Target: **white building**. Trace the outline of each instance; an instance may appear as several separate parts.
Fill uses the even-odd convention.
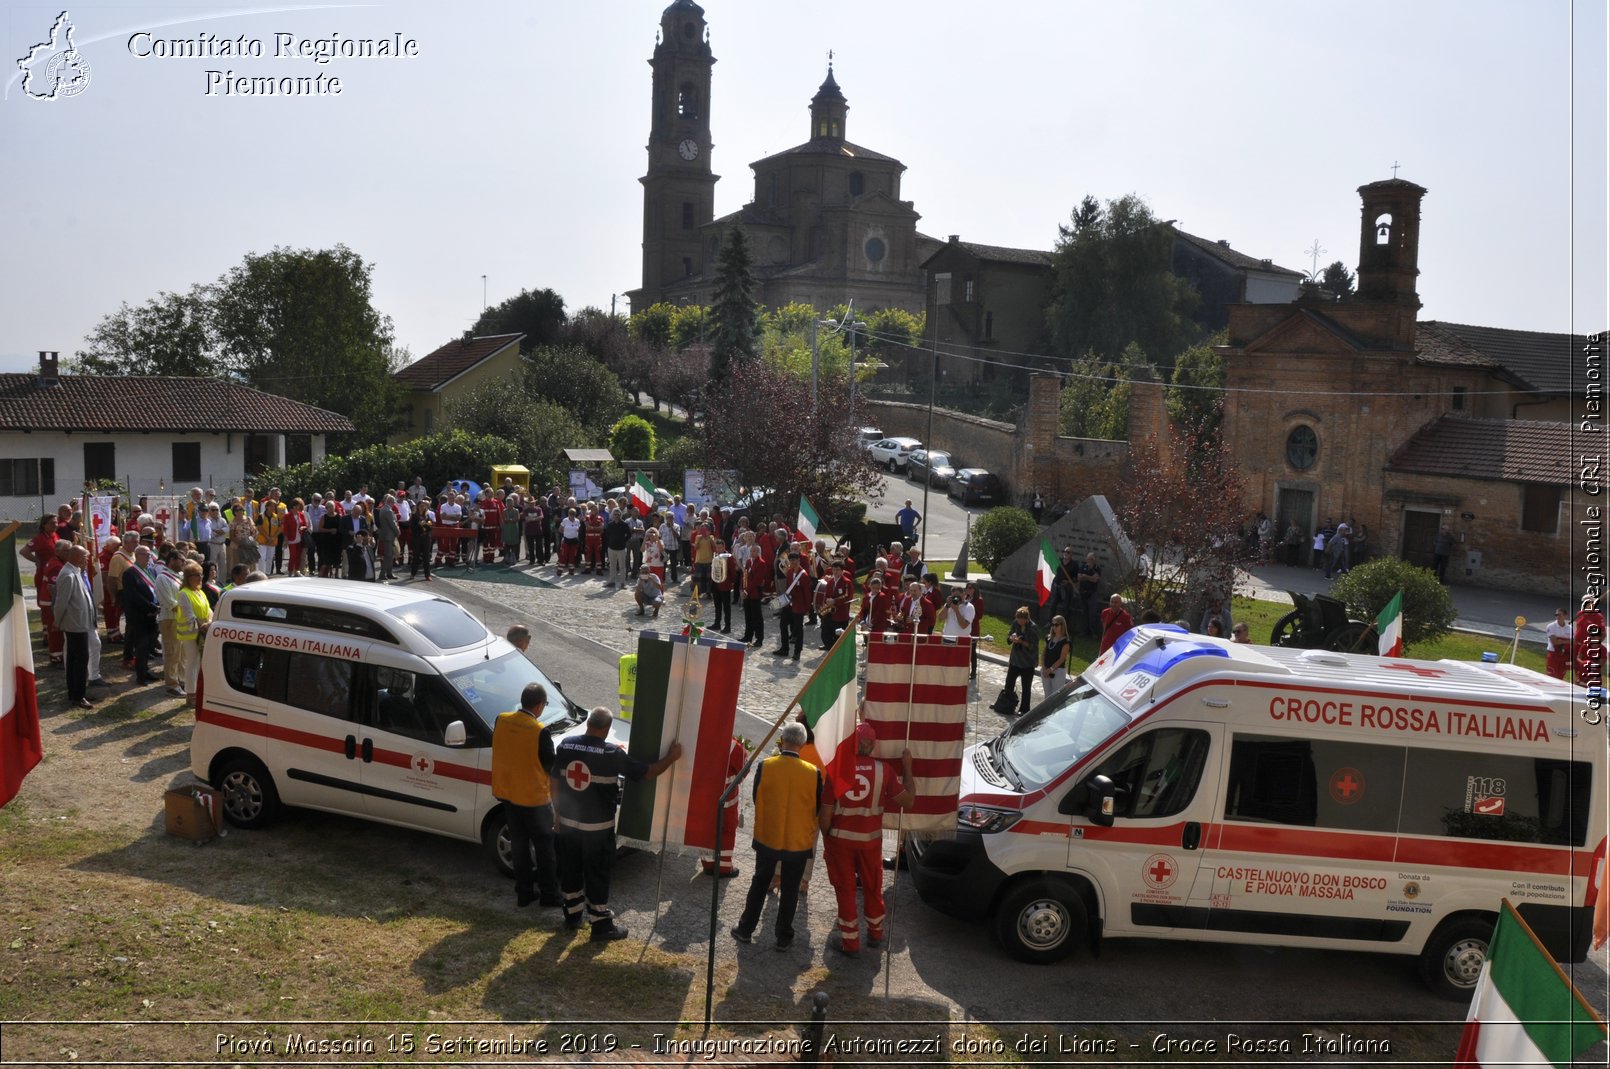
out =
[[[0,374],[0,519],[31,521],[103,479],[125,485],[133,496],[186,492],[191,486],[214,487],[222,494],[242,488],[249,473],[263,467],[323,459],[327,434],[353,432],[353,425],[342,415],[220,379],[170,376],[59,375],[54,353],[42,353],[39,374]]]

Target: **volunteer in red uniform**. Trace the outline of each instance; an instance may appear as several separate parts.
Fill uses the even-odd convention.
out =
[[[910,750],[902,751],[900,777],[888,763],[871,756],[876,743],[876,731],[865,721],[856,727],[856,758],[839,780],[851,786],[836,795],[829,786],[819,812],[828,877],[836,896],[838,911],[838,950],[851,956],[860,950],[861,912],[857,910],[856,890],[861,889],[867,930],[867,945],[877,948],[885,939],[882,854],[883,814],[888,808],[904,808],[914,797],[909,785],[913,780]]]
[[[823,649],[830,650],[837,641],[840,633],[849,625],[855,590],[853,580],[847,576],[844,564],[836,559],[831,565],[828,577],[824,580],[825,590],[821,608]]]
[[[892,629],[890,619],[894,599],[884,588],[882,575],[875,574],[870,577],[866,594],[863,598],[857,623],[871,633],[881,633]]]
[[[604,574],[605,570],[603,547],[605,521],[598,508],[589,504],[584,524],[586,561],[585,574]]]
[[[740,820],[740,791],[733,791],[731,796],[725,804],[722,822],[722,836],[719,852],[719,878],[726,879],[738,876],[741,870],[733,864],[737,830]],[[735,737],[730,745],[724,789],[731,789],[747,759],[747,751]],[[701,859],[701,871],[707,875],[714,873],[717,867],[717,860],[713,858]]]
[[[755,552],[751,546],[752,551],[741,567],[741,587],[745,626],[741,641],[754,648],[759,648],[765,643],[765,630],[763,604],[770,575],[770,569],[759,552]]]
[[[59,666],[63,663],[64,640],[62,632],[54,626],[53,601],[54,579],[62,564],[55,555],[55,546],[58,539],[58,521],[56,516],[47,514],[41,518],[37,532],[19,552],[22,557],[35,565],[36,604],[40,612],[41,624],[46,632],[50,665]]]

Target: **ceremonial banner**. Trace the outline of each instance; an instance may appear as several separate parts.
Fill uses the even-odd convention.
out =
[[[0,806],[7,804],[17,793],[23,778],[43,758],[30,633],[17,561],[16,524],[0,537],[0,652]]]
[[[109,496],[87,496],[87,520],[93,539],[93,543],[97,548],[103,543],[111,532],[113,498]]]
[[[899,812],[885,812],[885,828],[952,835],[956,829],[962,755],[965,745],[970,638],[947,641],[940,636],[887,633],[868,635],[864,719],[877,729],[876,757],[898,763],[902,749],[909,748],[912,753],[914,802],[905,809],[903,825]]]
[[[180,522],[183,517],[182,508],[183,502],[178,495],[149,495],[146,499],[146,512],[151,515],[164,530],[169,541],[178,541],[185,537],[180,533]]]
[[[715,821],[720,796],[724,789],[746,646],[734,641],[643,632],[639,641],[629,754],[645,764],[660,760],[674,740],[682,743],[683,756],[657,779],[626,783],[618,820],[619,836],[673,852],[713,850],[716,846]]]

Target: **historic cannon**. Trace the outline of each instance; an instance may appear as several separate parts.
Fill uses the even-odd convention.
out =
[[[1377,654],[1377,637],[1371,623],[1349,619],[1345,603],[1324,595],[1308,595],[1288,590],[1295,609],[1278,620],[1271,633],[1270,645],[1302,649],[1323,649],[1332,651]]]

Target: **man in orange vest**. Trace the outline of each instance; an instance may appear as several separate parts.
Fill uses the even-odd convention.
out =
[[[730,934],[741,943],[751,943],[774,873],[781,867],[780,901],[775,924],[776,949],[787,950],[794,940],[793,922],[805,867],[814,855],[823,785],[821,771],[798,755],[808,736],[805,725],[796,721],[786,724],[779,735],[779,753],[756,766],[754,785],[755,819],[753,835],[756,863],[742,915]]]
[[[838,949],[846,955],[856,955],[860,948],[860,916],[856,901],[857,885],[862,891],[869,947],[879,947],[885,939],[882,848],[884,811],[889,808],[903,808],[912,801],[912,759],[909,749],[902,751],[900,776],[885,762],[872,757],[877,738],[873,725],[863,722],[856,727],[856,758],[840,781],[850,786],[825,798],[819,812],[827,871],[837,899]]]
[[[558,883],[554,841],[555,821],[549,772],[555,760],[555,747],[549,730],[539,721],[548,700],[543,685],[532,682],[523,689],[520,710],[500,714],[494,725],[491,768],[492,795],[503,802],[514,867],[517,905],[523,908],[535,900],[543,907],[563,906]]]

